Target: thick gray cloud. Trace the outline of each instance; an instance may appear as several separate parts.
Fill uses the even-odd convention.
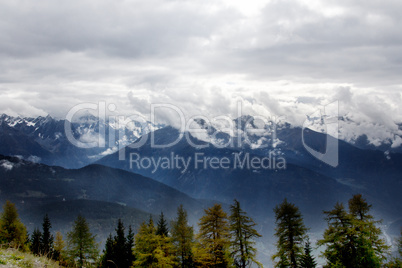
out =
[[[341,4],[331,5],[330,1],[325,8],[314,7],[300,1],[286,0],[284,1],[272,1],[262,9],[260,18],[256,20],[254,31],[245,31],[239,44],[236,39],[237,35],[228,37],[232,42],[224,41],[231,46],[223,51],[228,61],[224,62],[223,69],[229,68],[234,72],[246,72],[253,79],[275,79],[279,78],[303,81],[309,78],[325,82],[348,83],[364,86],[400,84],[401,55],[402,37],[399,33],[401,21],[395,10],[402,10],[402,3],[393,2],[388,6],[387,2],[381,1],[367,4],[356,1],[348,1],[339,6]]]
[[[140,113],[148,117],[151,103],[166,103],[177,105],[188,116],[199,114],[209,116],[237,114],[239,100],[245,113],[282,116],[296,125],[301,125],[306,115],[314,112],[318,106],[337,100],[344,105],[343,114],[356,124],[342,128],[347,132],[366,132],[378,126],[379,131],[372,131],[372,141],[385,137],[396,140],[402,134],[395,123],[402,123],[401,100],[402,38],[400,34],[402,2],[393,0],[379,1],[350,0],[346,1],[290,0],[253,1],[171,0],[132,1],[92,0],[58,2],[47,0],[36,2],[12,0],[0,2],[0,112],[35,116],[49,113],[57,117],[64,117],[68,110],[79,103],[105,101],[116,104],[118,113],[127,114]],[[354,134],[344,134],[345,139],[353,139]],[[166,113],[165,121],[172,120]]]

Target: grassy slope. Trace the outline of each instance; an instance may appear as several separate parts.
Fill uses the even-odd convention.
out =
[[[30,253],[24,253],[19,251],[15,249],[0,249],[0,267],[12,267],[33,268],[40,267],[55,268],[60,266],[57,263],[44,257],[39,257],[35,256]]]

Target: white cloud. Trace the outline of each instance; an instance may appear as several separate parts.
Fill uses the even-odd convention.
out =
[[[1,162],[0,160],[0,166],[6,170],[7,171],[11,171],[13,169],[14,165],[13,163],[6,160],[2,160]]]
[[[345,109],[341,113],[357,124],[342,127],[346,138],[346,131],[355,133],[370,132],[372,141],[385,137],[398,142],[392,135],[398,132],[397,123],[402,123],[401,100],[402,39],[400,33],[402,3],[393,0],[361,2],[357,0],[347,1],[290,0],[278,1],[183,1],[179,0],[123,1],[99,0],[69,1],[62,4],[46,0],[37,3],[22,1],[1,1],[0,9],[0,112],[33,116],[49,114],[63,118],[68,110],[79,103],[105,101],[116,104],[117,113],[128,115],[139,113],[148,116],[151,103],[168,103],[179,106],[187,117],[200,114],[210,117],[220,115],[237,116],[237,103],[241,99],[244,113],[282,116],[296,125],[301,125],[308,114],[312,113],[320,106],[338,99]],[[159,118],[167,123],[175,120],[175,114],[162,113]]]

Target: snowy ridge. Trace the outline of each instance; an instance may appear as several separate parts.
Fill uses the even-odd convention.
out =
[[[15,117],[4,114],[0,115],[0,136],[5,137],[1,140],[6,144],[0,144],[0,154],[18,156],[21,158],[53,165],[59,165],[67,167],[79,167],[90,163],[108,154],[110,154],[136,141],[139,137],[164,126],[156,125],[146,121],[142,122],[133,121],[123,124],[119,123],[112,117],[106,121],[89,114],[85,114],[74,119],[71,123],[71,130],[65,129],[65,120],[54,119],[50,116],[33,118],[27,117]],[[84,144],[91,144],[95,141],[95,146],[79,148],[73,145],[66,135],[66,131],[70,131],[72,137],[77,141]]]

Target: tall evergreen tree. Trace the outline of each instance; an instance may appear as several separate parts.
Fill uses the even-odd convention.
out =
[[[69,256],[71,261],[77,259],[77,263],[78,267],[83,267],[84,263],[96,260],[98,255],[98,249],[97,245],[95,241],[95,236],[90,231],[88,224],[86,220],[83,216],[79,215],[74,222],[73,227],[71,231],[67,233],[68,242],[67,245],[67,252]]]
[[[42,234],[38,228],[35,228],[31,236],[30,244],[30,248],[31,252],[35,255],[40,255],[41,253],[41,240]]]
[[[193,254],[192,249],[194,245],[194,236],[193,227],[188,225],[187,212],[184,210],[183,205],[180,205],[177,210],[177,217],[172,224],[172,238],[174,250],[176,256],[179,264],[181,268],[188,268],[193,267]]]
[[[128,267],[129,265],[127,262],[126,249],[126,245],[125,228],[120,218],[118,222],[117,228],[115,229],[116,233],[116,235],[114,238],[114,245],[113,252],[114,257],[113,259],[117,267]]]
[[[49,218],[47,214],[46,214],[43,219],[43,222],[42,227],[43,227],[41,239],[41,254],[47,256],[51,257],[49,256],[52,254],[53,248],[53,242],[54,238],[52,234],[50,232],[51,227],[51,223]]]
[[[373,216],[369,214],[371,207],[361,195],[354,195],[349,201],[349,214],[344,208],[342,204],[337,203],[332,211],[324,211],[328,227],[324,233],[323,239],[319,241],[318,245],[327,245],[323,255],[327,260],[329,266],[335,265],[349,267],[380,267],[385,259],[388,249],[388,247],[380,237],[382,232],[376,225],[379,221],[374,221]]]
[[[355,233],[357,234],[358,250],[358,255],[362,257],[358,264],[362,267],[378,267],[382,265],[386,259],[386,254],[387,256],[389,248],[384,240],[380,238],[382,232],[380,228],[375,225],[382,223],[382,220],[378,221],[374,220],[374,217],[370,214],[371,204],[368,204],[361,194],[356,194],[348,201],[349,208],[349,212],[351,215]]]
[[[250,267],[253,262],[260,267],[263,267],[256,259],[256,251],[254,239],[262,236],[255,230],[256,223],[241,209],[240,204],[237,200],[234,200],[234,204],[230,208],[231,214],[229,218],[230,225],[231,239],[231,255],[233,259],[234,263],[236,267],[243,268]]]
[[[301,256],[300,267],[305,268],[314,268],[318,265],[317,264],[313,256],[312,255],[312,250],[309,239],[307,239],[307,240],[304,247],[304,254]]]
[[[298,267],[300,263],[300,259],[303,252],[302,242],[306,234],[307,229],[303,223],[303,219],[298,207],[284,199],[282,203],[274,208],[276,223],[275,235],[278,239],[277,244],[276,243],[278,252],[273,256],[273,260],[280,259],[276,262],[275,267],[283,267],[283,265],[289,265],[294,268]]]
[[[134,233],[131,226],[130,224],[126,240],[126,249],[127,263],[130,265],[128,266],[132,266],[134,261],[135,261],[135,256],[133,250],[135,245],[134,242]]]
[[[130,225],[127,237],[125,237],[125,228],[123,222],[119,219],[115,230],[116,234],[113,238],[111,234],[110,234],[106,241],[105,248],[102,255],[101,262],[101,267],[131,267],[134,260],[133,250],[134,244],[134,235]]]
[[[136,259],[134,263],[134,267],[150,267],[154,266],[157,261],[156,257],[154,255],[154,251],[156,251],[158,244],[156,235],[154,235],[156,231],[151,217],[148,223],[144,222],[141,225],[135,237],[135,246],[134,250]]]
[[[20,248],[24,248],[27,241],[27,231],[25,225],[20,221],[17,210],[14,204],[7,200],[3,207],[3,211],[0,218],[0,244],[6,244],[11,247]]]
[[[114,261],[114,250],[113,252],[114,246],[114,241],[111,234],[109,234],[108,238],[107,238],[101,259],[101,267],[104,268],[112,268],[116,267],[116,265]]]
[[[197,260],[202,266],[207,267],[224,268],[229,266],[231,262],[229,251],[230,239],[229,228],[227,214],[223,210],[221,204],[216,204],[212,207],[204,210],[206,214],[199,220],[199,228],[200,228],[198,236],[199,242],[199,250],[197,250]]]
[[[157,225],[157,227],[156,234],[162,236],[167,237],[169,235],[169,231],[167,222],[164,216],[163,212],[161,212]]]
[[[318,245],[326,245],[326,248],[323,254],[327,261],[328,266],[340,266],[353,267],[353,260],[355,255],[357,254],[355,244],[355,237],[352,231],[353,227],[352,220],[350,216],[346,211],[342,203],[337,203],[332,211],[324,211],[328,225],[328,227],[324,233],[324,237],[322,240],[318,241]]]

